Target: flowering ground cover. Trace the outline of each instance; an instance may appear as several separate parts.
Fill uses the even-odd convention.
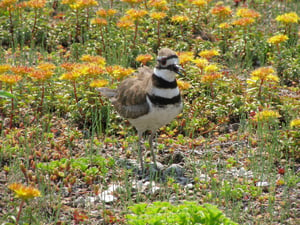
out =
[[[172,0],[48,0],[0,0],[0,224],[174,224],[174,220],[179,224],[300,224],[300,89],[300,2],[296,0]],[[182,67],[186,70],[186,76],[177,80],[184,100],[184,111],[173,121],[158,131],[156,141],[157,159],[163,168],[163,174],[151,174],[151,159],[148,148],[143,152],[151,175],[140,178],[137,169],[137,133],[128,122],[116,114],[109,101],[95,91],[96,87],[115,87],[124,79],[131,76],[142,65],[154,66],[157,51],[163,47],[169,47],[178,53]]]

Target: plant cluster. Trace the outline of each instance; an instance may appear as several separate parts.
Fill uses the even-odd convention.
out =
[[[0,0],[0,175],[5,178],[0,180],[1,216],[6,221],[29,223],[38,222],[64,224],[86,222],[101,215],[102,222],[108,224],[129,222],[133,224],[158,223],[166,219],[184,224],[202,223],[209,224],[214,218],[234,224],[212,205],[198,205],[193,201],[177,205],[161,202],[150,205],[139,202],[167,200],[174,197],[203,203],[209,202],[222,208],[226,215],[241,223],[257,222],[263,224],[296,222],[294,195],[299,184],[300,136],[300,108],[299,85],[300,63],[299,2],[295,0],[280,1],[260,0],[247,1],[187,0],[112,0],[108,1],[88,0],[26,0]],[[127,77],[133,76],[140,66],[155,66],[156,52],[163,47],[169,47],[177,52],[187,76],[177,80],[183,97],[184,110],[177,118],[158,132],[157,147],[160,162],[167,164],[175,162],[185,166],[186,173],[193,182],[194,189],[189,191],[172,178],[160,186],[160,194],[134,193],[134,171],[123,159],[136,157],[135,145],[138,140],[131,126],[114,112],[109,101],[94,90],[98,87],[114,88]],[[71,196],[97,195],[111,184],[121,184],[124,190],[110,193],[119,200],[113,203],[113,207],[94,208],[98,215],[93,217],[92,208],[76,206]],[[11,201],[9,193],[14,192],[21,201],[20,205]],[[71,210],[61,209],[62,205],[73,206]],[[259,186],[262,180],[267,180],[267,187]],[[128,213],[128,206],[138,203],[130,208],[134,215]],[[31,200],[32,207],[23,207]],[[270,216],[261,216],[265,212]]]

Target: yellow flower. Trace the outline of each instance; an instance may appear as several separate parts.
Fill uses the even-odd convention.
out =
[[[293,128],[300,128],[300,118],[299,118],[292,120],[290,123],[290,127]]]
[[[150,17],[155,20],[160,20],[166,17],[168,15],[166,13],[162,12],[154,12],[150,14]]]
[[[190,3],[199,7],[203,7],[207,5],[208,4],[206,0],[194,0]]]
[[[129,4],[134,4],[142,2],[142,0],[121,0],[122,2],[131,3]]]
[[[11,66],[8,64],[3,64],[1,65],[0,66],[0,74],[6,72],[11,69]]]
[[[204,69],[204,71],[207,73],[213,73],[219,70],[219,69],[218,65],[214,64],[211,64],[207,65]]]
[[[135,25],[134,24],[133,21],[132,21],[130,16],[126,15],[128,16],[124,16],[121,18],[120,19],[117,23],[117,25],[116,23],[117,27],[126,29],[131,28]]]
[[[134,69],[130,68],[124,68],[118,65],[113,65],[115,66],[108,66],[105,68],[108,74],[115,77],[115,78],[120,79],[133,73],[134,71]]]
[[[81,9],[90,7],[95,6],[99,5],[97,4],[99,3],[95,0],[77,0],[73,1],[68,1],[70,2],[66,4],[69,4],[70,8],[75,9]]]
[[[20,75],[24,75],[28,74],[34,70],[32,67],[22,66],[14,66],[13,68],[12,66],[10,70],[14,73]]]
[[[194,59],[193,61],[196,65],[198,68],[203,69],[205,68],[203,67],[206,67],[209,63],[207,59],[203,58],[196,58],[198,59]]]
[[[40,8],[44,8],[46,4],[46,0],[31,0],[27,2],[26,1],[26,6],[30,7],[31,8],[37,9]]]
[[[208,60],[215,56],[219,56],[220,55],[218,51],[216,49],[212,49],[210,50],[204,50],[199,53],[200,56],[207,59]]]
[[[171,21],[177,23],[181,23],[189,21],[189,18],[187,16],[181,15],[174,15],[176,16],[172,16]]]
[[[118,11],[114,9],[110,9],[106,10],[102,8],[100,9],[95,13],[101,17],[105,18],[108,17],[115,15],[117,12]]]
[[[50,78],[53,74],[53,71],[47,70],[48,71],[39,70],[35,70],[31,72],[30,71],[29,75],[32,79],[37,80],[43,81]]]
[[[210,84],[217,80],[218,79],[222,77],[223,76],[219,73],[212,73],[214,74],[210,74],[201,76],[201,82],[205,83],[209,83]]]
[[[149,54],[145,54],[143,55],[139,55],[136,57],[136,61],[139,62],[140,62],[144,65],[146,65],[147,62],[153,59],[153,56]]]
[[[2,0],[0,3],[0,8],[6,9],[7,7],[8,9],[9,11],[12,7],[13,9],[14,4],[18,1],[16,0]]]
[[[85,65],[87,66],[87,71],[85,75],[88,75],[93,77],[103,74],[105,72],[103,68],[103,66],[99,66],[93,63]]]
[[[90,87],[94,87],[92,88],[98,87],[102,87],[106,86],[109,82],[106,80],[97,80],[99,79],[95,80],[90,83]]]
[[[191,84],[187,82],[181,80],[177,80],[177,84],[179,88],[179,89],[184,90],[186,90],[190,88],[191,86]]]
[[[72,71],[65,73],[64,73],[58,78],[61,80],[77,80],[75,79],[79,76],[75,76],[77,75],[73,72]]]
[[[241,8],[237,11],[236,15],[243,18],[259,18],[261,15],[257,12],[254,10],[247,8]]]
[[[222,18],[230,16],[232,13],[232,11],[230,7],[229,6],[217,5],[215,7],[211,9],[211,12],[212,14]]]
[[[227,29],[231,27],[231,25],[225,22],[220,24],[219,25],[218,27],[222,29]]]
[[[95,18],[91,20],[91,24],[99,25],[101,27],[102,26],[106,26],[108,23],[106,19],[102,18]]]
[[[277,45],[278,44],[282,42],[284,42],[288,40],[289,39],[287,35],[278,34],[280,35],[276,35],[271,37],[267,40],[268,43]]]
[[[43,62],[41,63],[36,67],[43,71],[50,71],[55,69],[56,67],[54,64],[45,62]]]
[[[232,25],[241,26],[247,26],[255,22],[256,21],[252,18],[241,18],[239,19],[238,19],[232,22]]]
[[[7,74],[4,74],[0,75],[0,81],[7,83],[10,85],[12,85],[21,80],[23,78],[19,75]]]
[[[180,64],[184,64],[183,65],[193,60],[194,56],[193,52],[182,52],[178,53]]]
[[[282,15],[280,15],[276,17],[276,21],[282,22],[286,24],[291,23],[298,23],[298,22],[300,19],[298,15],[294,12],[289,12],[291,13],[286,13]]]
[[[73,69],[74,68],[78,65],[74,63],[64,63],[60,65],[61,67],[68,71],[72,71]]]
[[[277,76],[273,73],[275,73],[275,70],[271,67],[261,67],[257,69],[253,71],[252,70],[251,77],[252,75],[251,79],[256,80],[264,80],[268,79],[268,76],[270,79],[270,75],[273,80],[274,80],[274,76]],[[279,78],[278,79],[279,81]]]
[[[126,14],[130,16],[133,20],[138,20],[144,17],[148,12],[145,10],[138,10],[134,9],[130,9],[126,11]]]
[[[83,55],[82,55],[83,56],[79,59],[85,62],[95,63],[101,66],[103,66],[107,63],[106,62],[105,58],[104,58],[100,56]]]
[[[40,191],[37,189],[31,186],[24,186],[23,184],[17,183],[13,183],[8,186],[8,188],[16,193],[15,197],[19,198],[23,200],[27,200],[31,199],[35,197],[40,197],[41,195]]]
[[[108,9],[107,11],[107,15],[110,16],[114,16],[118,11],[119,10],[113,9]]]
[[[150,7],[153,7],[159,10],[164,10],[164,11],[168,10],[167,3],[167,1],[165,0],[150,0],[148,3]]]
[[[264,110],[260,112],[259,112],[254,116],[253,120],[256,121],[260,121],[265,122],[277,120],[280,116],[280,115],[277,111],[269,110]]]

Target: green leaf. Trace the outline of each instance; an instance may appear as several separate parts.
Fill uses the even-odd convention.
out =
[[[15,98],[15,96],[14,95],[4,91],[0,90],[0,97],[9,98]]]

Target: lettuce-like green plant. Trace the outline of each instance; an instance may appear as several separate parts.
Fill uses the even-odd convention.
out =
[[[135,225],[164,225],[168,224],[179,225],[189,225],[196,224],[215,225],[219,224],[226,225],[234,225],[238,224],[225,216],[216,206],[209,204],[199,205],[195,202],[186,201],[182,204],[177,205],[173,205],[168,202],[161,202],[159,201],[152,204],[141,203],[129,207],[132,213],[126,215],[127,220],[128,224]]]

